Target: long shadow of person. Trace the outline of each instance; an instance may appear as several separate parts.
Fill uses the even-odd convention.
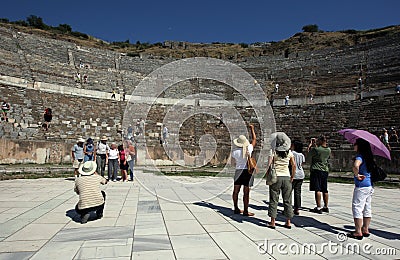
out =
[[[392,232],[375,229],[373,229],[369,228],[369,232],[374,235],[385,239],[392,240],[400,240],[400,234],[398,233],[394,233]],[[354,225],[346,225],[343,227],[352,231],[355,229]]]
[[[240,223],[247,222],[252,223],[259,226],[263,226],[266,227],[268,223],[265,219],[261,219],[253,216],[251,217],[244,216],[240,214],[234,214],[232,209],[227,207],[219,206],[209,202],[203,202],[205,201],[201,202],[197,202],[193,204],[195,205],[205,207],[212,209],[221,214],[235,221]]]

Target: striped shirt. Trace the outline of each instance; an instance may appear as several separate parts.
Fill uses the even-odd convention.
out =
[[[81,176],[75,180],[75,185],[74,190],[79,196],[78,209],[82,209],[94,207],[104,204],[104,199],[101,192],[100,188],[100,184],[106,184],[106,179],[103,177],[96,174],[93,174],[89,176]]]

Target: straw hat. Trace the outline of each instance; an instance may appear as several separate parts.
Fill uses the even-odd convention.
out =
[[[78,138],[77,143],[83,143],[86,141],[82,138]]]
[[[96,162],[92,161],[88,161],[82,164],[81,164],[78,170],[79,173],[84,176],[88,176],[93,174],[96,170],[97,166]]]
[[[290,149],[291,145],[291,141],[289,137],[283,132],[276,132],[271,135],[271,146],[274,150],[279,151],[287,151]]]
[[[108,140],[107,136],[102,136],[100,140],[103,141],[107,141]]]
[[[242,147],[242,152],[243,158],[246,158],[246,152],[247,148],[250,144],[250,143],[247,138],[243,135],[240,135],[239,137],[233,140],[234,144],[239,147]]]

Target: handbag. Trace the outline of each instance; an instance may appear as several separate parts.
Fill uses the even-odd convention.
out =
[[[258,173],[257,164],[256,160],[252,157],[251,157],[249,153],[247,151],[247,162],[248,172],[249,174],[253,174],[254,172]]]
[[[387,175],[382,168],[377,165],[375,162],[371,171],[371,180],[374,184],[374,182],[383,181],[387,176]]]
[[[274,154],[273,156],[273,160],[267,171],[266,176],[266,184],[269,185],[275,184],[277,181],[277,175],[275,165]]]

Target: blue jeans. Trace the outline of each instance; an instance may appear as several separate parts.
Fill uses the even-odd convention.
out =
[[[130,179],[133,180],[134,174],[133,175],[134,166],[135,162],[133,158],[132,160],[128,161],[129,168],[130,172]]]
[[[109,159],[108,162],[108,179],[111,180],[117,180],[118,166],[118,159]]]

